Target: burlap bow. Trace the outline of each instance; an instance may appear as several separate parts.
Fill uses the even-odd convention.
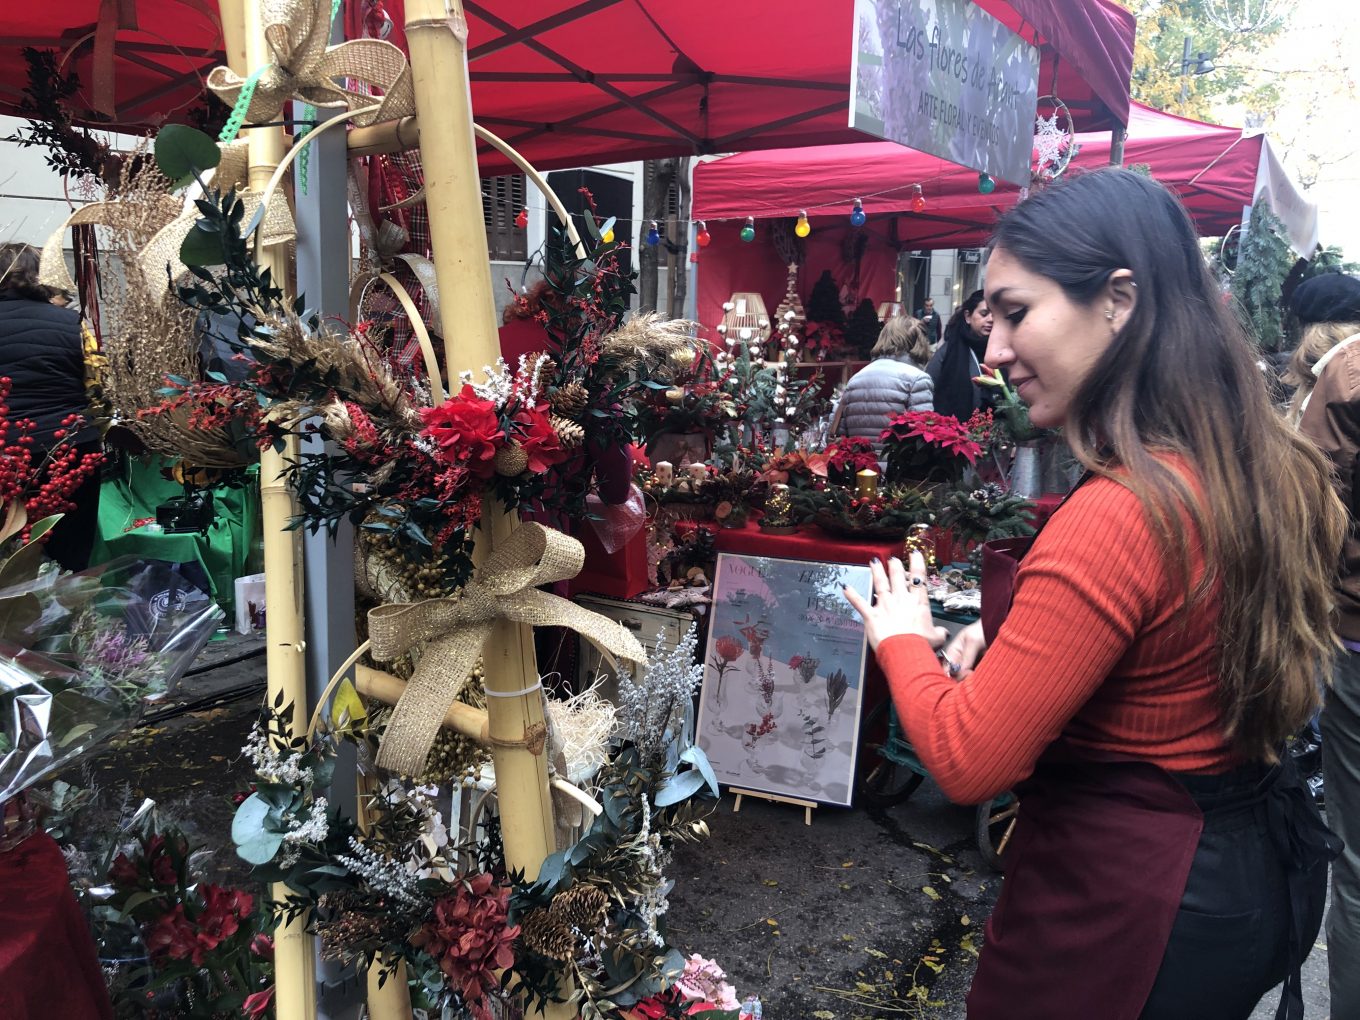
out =
[[[637,639],[620,624],[559,597],[537,590],[536,586],[570,578],[580,571],[584,558],[583,546],[576,540],[532,522],[520,525],[483,565],[457,598],[378,607],[368,614],[372,656],[382,662],[398,657],[417,645],[425,645],[407,689],[398,702],[381,743],[377,764],[405,775],[419,775],[446,713],[454,700],[456,681],[469,675],[497,619],[540,626],[568,626],[605,653],[641,666],[646,656]]]
[[[414,114],[414,93],[406,58],[399,48],[383,40],[358,39],[330,47],[330,0],[263,0],[264,35],[274,61],[260,71],[245,113],[246,123],[262,123],[277,120],[285,103],[295,98],[320,107],[344,106],[352,109],[372,104],[373,96],[336,84],[335,78],[357,81],[384,93],[380,110],[355,118],[355,123],[368,124]],[[206,85],[228,106],[235,107],[246,81],[228,67],[218,66],[210,73]]]
[[[181,246],[200,215],[193,205],[185,206],[182,199],[173,195],[161,195],[152,200],[156,203],[154,219],[164,224],[142,248],[137,264],[153,293],[163,293],[171,279],[187,271],[179,259]],[[126,199],[117,200],[91,203],[74,211],[44,245],[41,258],[40,279],[42,283],[67,292],[76,291],[63,255],[65,232],[68,227],[90,224],[117,229],[131,213]],[[248,142],[241,141],[220,146],[221,158],[218,167],[208,175],[211,186],[225,192],[233,189],[245,207],[244,220],[249,223],[259,205],[260,196],[248,189]],[[276,190],[259,227],[264,245],[287,243],[296,238],[296,227],[283,190]]]

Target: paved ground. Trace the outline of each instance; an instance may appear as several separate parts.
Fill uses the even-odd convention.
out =
[[[761,994],[770,1020],[963,1020],[963,1000],[981,942],[981,926],[999,890],[999,878],[984,868],[973,841],[973,811],[952,806],[927,781],[908,802],[882,812],[820,808],[806,828],[801,809],[749,800],[735,814],[728,796],[709,820],[713,836],[706,844],[681,848],[673,867],[670,922],[673,939],[680,948],[718,959],[744,994]],[[204,846],[229,847],[230,795],[251,781],[238,751],[255,717],[258,699],[218,701],[225,694],[263,684],[264,657],[228,660],[258,651],[260,643],[235,638],[208,646],[207,659],[229,662],[188,679],[177,698],[191,711],[136,732],[93,762],[88,774],[116,801],[124,788],[131,798],[153,797]],[[1308,1020],[1326,1020],[1327,1010],[1325,947],[1317,946],[1306,964],[1304,980]],[[246,869],[229,850],[217,853],[211,870],[219,877],[245,881]],[[1270,1020],[1277,998],[1259,1007],[1251,1020]]]

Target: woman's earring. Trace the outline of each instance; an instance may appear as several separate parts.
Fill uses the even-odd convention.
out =
[[[1113,321],[1115,314],[1113,308],[1106,310],[1106,317],[1108,321]]]

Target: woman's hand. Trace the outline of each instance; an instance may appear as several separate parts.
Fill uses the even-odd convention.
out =
[[[843,589],[845,596],[864,621],[866,633],[871,648],[876,651],[880,642],[890,637],[907,634],[915,634],[924,638],[937,650],[943,646],[948,637],[947,631],[934,623],[927,591],[925,562],[920,552],[912,551],[908,570],[897,557],[890,559],[887,568],[876,558],[870,564],[873,580],[873,591],[876,601],[871,605],[860,595],[848,588]]]
[[[986,639],[983,632],[981,621],[977,621],[959,630],[948,642],[941,654],[950,675],[961,678],[973,669],[986,648]]]

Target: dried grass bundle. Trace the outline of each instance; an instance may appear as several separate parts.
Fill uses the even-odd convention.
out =
[[[261,330],[273,339],[253,339],[250,346],[267,360],[306,367],[306,374],[316,380],[324,380],[335,396],[318,407],[314,397],[306,394],[274,404],[274,412],[282,423],[298,422],[319,412],[334,438],[342,439],[356,428],[343,402],[352,402],[364,408],[381,434],[418,431],[422,425],[411,381],[399,379],[370,343],[354,336],[312,332],[295,316],[267,318]]]
[[[621,377],[636,374],[647,373],[654,376],[671,371],[675,363],[671,360],[678,352],[687,351],[694,354],[700,342],[696,339],[697,323],[682,319],[667,319],[654,311],[630,317],[620,328],[602,338],[599,366],[604,373]]]
[[[154,452],[199,466],[230,469],[243,466],[252,459],[238,451],[226,429],[189,428],[187,409],[142,416],[138,413],[162,404],[167,375],[195,381],[202,376],[194,314],[157,280],[149,280],[142,267],[146,247],[154,235],[181,212],[181,203],[151,158],[124,160],[118,181],[104,198],[109,204],[101,268],[102,343],[107,360],[105,391],[116,416]]]

